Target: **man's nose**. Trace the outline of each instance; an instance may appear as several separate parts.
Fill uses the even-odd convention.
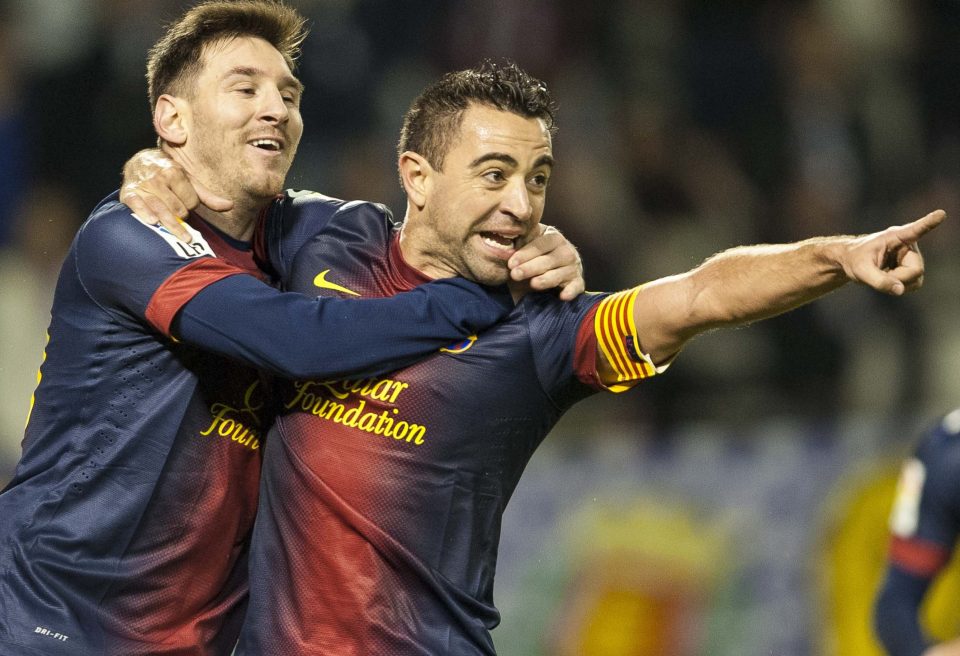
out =
[[[530,195],[524,180],[518,180],[511,181],[507,189],[501,204],[502,211],[511,215],[520,221],[525,222],[531,218],[532,214],[532,205],[530,201]]]
[[[270,122],[280,124],[286,123],[289,119],[290,112],[289,107],[278,89],[264,91],[263,102],[261,109],[261,117]]]

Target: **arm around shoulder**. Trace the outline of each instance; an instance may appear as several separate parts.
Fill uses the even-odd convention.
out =
[[[366,299],[310,298],[299,294],[279,292],[249,276],[232,276],[208,286],[187,303],[177,317],[176,334],[183,340],[290,378],[329,378],[373,375],[391,371],[414,362],[457,340],[478,332],[506,316],[513,307],[507,292],[494,293],[464,279],[449,279],[432,282],[390,298]]]

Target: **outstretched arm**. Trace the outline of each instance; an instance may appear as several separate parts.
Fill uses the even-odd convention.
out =
[[[851,281],[862,283],[884,293],[896,296],[919,288],[923,283],[924,263],[917,245],[919,239],[943,221],[946,213],[937,210],[914,222],[867,235],[822,237],[791,244],[743,246],[719,253],[689,272],[657,280],[643,286],[638,292],[633,314],[642,349],[658,364],[673,356],[695,335],[714,328],[741,325],[774,316],[812,301]]]

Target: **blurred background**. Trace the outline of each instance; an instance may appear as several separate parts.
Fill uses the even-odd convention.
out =
[[[886,548],[886,517],[899,463],[923,428],[960,403],[960,302],[954,290],[960,267],[960,3],[956,0],[597,0],[298,0],[313,24],[300,67],[306,130],[288,186],[387,203],[401,217],[405,203],[395,175],[395,144],[403,111],[420,89],[445,71],[474,65],[485,57],[510,57],[547,82],[560,106],[556,167],[544,221],[559,227],[581,249],[589,289],[618,289],[691,268],[713,253],[738,244],[797,240],[821,234],[871,232],[943,208],[954,215],[922,244],[929,271],[922,291],[896,300],[850,286],[806,308],[747,328],[703,336],[689,346],[668,373],[621,397],[589,399],[567,415],[534,458],[505,516],[495,598],[505,618],[493,635],[503,656],[779,655],[878,654],[866,619]],[[174,0],[0,0],[0,481],[12,473],[45,340],[53,284],[71,236],[95,203],[119,185],[121,165],[134,151],[154,144],[144,77],[146,52],[165,24],[191,3]],[[930,625],[947,636],[960,634],[957,605]]]

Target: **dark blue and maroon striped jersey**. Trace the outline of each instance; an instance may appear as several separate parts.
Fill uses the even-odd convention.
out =
[[[381,376],[301,380],[284,385],[280,416],[267,442],[260,504],[251,551],[251,601],[237,654],[396,656],[493,654],[490,632],[500,619],[492,597],[502,513],[531,455],[564,411],[599,388],[595,363],[600,331],[613,355],[626,357],[622,388],[653,372],[648,362],[633,362],[620,335],[632,314],[632,294],[589,294],[565,304],[550,293],[526,295],[505,321],[468,338],[455,341],[412,366]],[[287,277],[289,288],[305,293],[357,298],[389,296],[425,283],[427,278],[406,264],[399,249],[396,227],[366,204],[347,207],[300,250]],[[308,199],[284,209],[298,215],[315,211]]]
[[[951,559],[960,533],[960,409],[946,416],[919,441],[913,455],[903,465],[890,518],[891,539],[889,548],[887,572],[877,598],[875,616],[877,633],[887,652],[893,656],[919,656],[930,644],[930,639],[924,635],[919,619],[921,605],[930,586]]]
[[[275,236],[279,243],[265,244],[262,257],[192,216],[194,243],[181,243],[164,230],[141,225],[114,196],[101,203],[77,234],[60,274],[41,374],[14,479],[0,495],[0,655],[229,655],[234,646],[245,609],[248,543],[257,503],[263,441],[271,416],[260,368],[291,376],[326,376],[392,369],[499,319],[513,305],[465,280],[407,297],[397,304],[318,299],[278,291],[263,282],[260,263],[271,250],[277,258],[272,269],[283,269],[285,246],[293,253],[303,236],[294,229]]]

